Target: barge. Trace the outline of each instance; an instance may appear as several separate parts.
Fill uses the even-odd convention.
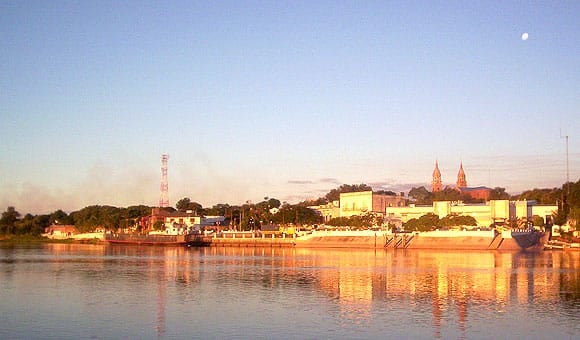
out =
[[[209,245],[209,238],[201,235],[195,234],[170,235],[158,234],[125,234],[122,233],[118,234],[105,234],[105,241],[111,244],[136,245],[170,246],[205,246]]]

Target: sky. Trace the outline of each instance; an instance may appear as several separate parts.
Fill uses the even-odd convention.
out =
[[[511,194],[534,188],[551,188],[580,179],[580,1],[87,1],[0,1],[0,211],[12,205],[21,213],[49,213],[58,209],[71,212],[89,205],[158,205],[160,194],[161,154],[169,154],[168,175],[170,205],[187,196],[207,208],[219,203],[240,204],[247,201],[258,202],[267,197],[290,203],[321,197],[342,184],[368,184],[377,190],[405,191],[423,185],[429,188],[435,161],[439,163],[444,184],[454,185],[461,161],[470,186],[504,187]]]

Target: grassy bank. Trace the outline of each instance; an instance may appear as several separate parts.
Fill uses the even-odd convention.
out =
[[[77,243],[77,241],[71,239],[63,240],[55,240],[40,236],[30,235],[0,235],[0,243],[10,243],[21,244],[44,243]]]

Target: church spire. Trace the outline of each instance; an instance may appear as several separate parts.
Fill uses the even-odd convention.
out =
[[[436,161],[435,168],[433,172],[432,179],[432,192],[438,192],[442,190],[442,186],[441,173],[438,167],[438,161]]]
[[[462,162],[460,164],[460,168],[457,176],[457,180],[456,187],[458,188],[462,188],[467,187],[467,185],[465,173],[463,169]]]

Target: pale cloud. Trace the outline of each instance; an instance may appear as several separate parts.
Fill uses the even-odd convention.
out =
[[[322,178],[318,180],[320,181],[318,182],[323,183],[339,184],[338,185],[341,183],[335,178]]]
[[[311,184],[315,183],[313,181],[305,180],[288,180],[287,184],[293,184],[302,185]]]

